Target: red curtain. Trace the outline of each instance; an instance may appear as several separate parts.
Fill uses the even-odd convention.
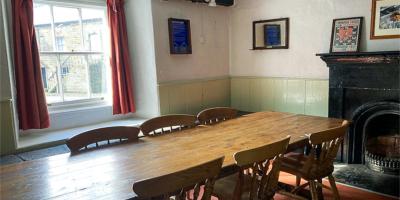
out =
[[[50,123],[42,80],[38,48],[35,36],[35,30],[33,24],[33,4],[32,0],[12,0],[13,22],[14,63],[16,84],[19,125],[21,130],[32,129],[39,129],[48,128]]]
[[[130,70],[131,70],[131,63],[129,55],[128,43],[128,39],[126,27],[126,21],[124,11],[124,0],[107,0],[107,7],[108,21],[110,30],[111,44],[111,56],[110,61],[112,77],[113,101],[113,114],[123,114],[133,112],[135,112],[135,106],[134,104],[132,82]]]

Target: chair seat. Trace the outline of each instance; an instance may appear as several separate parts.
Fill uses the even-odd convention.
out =
[[[318,166],[313,167],[310,169],[315,169],[311,171],[313,172],[304,172],[301,170],[303,167],[305,163],[308,158],[308,156],[301,153],[289,153],[284,156],[282,160],[281,171],[283,171],[300,177],[307,180],[314,180],[318,178],[325,177],[329,175],[333,172],[333,166],[327,170],[323,171],[318,170]]]
[[[235,174],[219,179],[215,182],[213,193],[217,196],[219,200],[232,200],[234,196],[234,191],[237,183],[239,179],[239,177],[238,173],[235,173]],[[244,181],[242,189],[243,189],[241,199],[248,199],[251,185],[251,177],[247,175],[244,175]]]

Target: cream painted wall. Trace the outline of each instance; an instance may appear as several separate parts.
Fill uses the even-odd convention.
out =
[[[328,79],[328,69],[323,61],[314,54],[318,53],[324,53],[329,52],[332,20],[336,18],[353,17],[363,16],[364,20],[361,47],[361,51],[377,51],[400,50],[400,39],[374,40],[369,40],[371,0],[251,0],[236,0],[236,6],[231,9],[230,16],[230,75],[237,76],[291,77],[306,78]],[[264,19],[282,18],[280,17],[290,17],[290,36],[289,49],[279,50],[271,50],[253,51],[248,49],[252,49],[252,21]]]
[[[228,31],[229,21],[229,8],[221,7],[210,7],[206,5],[192,3],[188,1],[178,0],[160,1],[162,0],[152,0],[152,4],[154,32],[156,55],[157,77],[159,83],[176,80],[184,80],[199,79],[226,76],[229,74],[229,35]],[[189,19],[191,27],[192,47],[192,54],[186,55],[171,55],[169,51],[168,18],[178,18]]]
[[[159,115],[159,102],[157,84],[155,57],[153,25],[152,10],[151,1],[145,0],[135,0],[133,1],[125,1],[125,11],[129,41],[130,56],[132,63],[132,78],[133,78],[135,101],[137,110],[134,115],[138,117],[150,118]]]
[[[11,100],[12,96],[12,93],[10,81],[9,66],[9,57],[7,49],[7,37],[6,33],[7,19],[7,5],[3,0],[0,4],[0,52],[2,52],[0,55],[0,155],[6,154],[12,152],[16,149],[16,140],[14,115],[14,108]]]
[[[11,89],[9,76],[8,63],[7,53],[1,53],[0,56],[0,86],[1,84],[0,91],[0,101],[11,99]],[[0,48],[0,52],[6,52],[6,38],[4,24],[5,26],[4,21],[6,13],[3,13],[3,9],[1,9],[5,5],[3,1],[4,5],[0,5]]]

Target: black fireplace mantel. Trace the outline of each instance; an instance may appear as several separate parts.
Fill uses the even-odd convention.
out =
[[[355,112],[364,105],[376,102],[400,102],[400,51],[381,51],[379,52],[336,53],[328,53],[316,54],[326,63],[329,68],[329,117],[341,118],[353,120]],[[342,151],[342,160],[351,163],[362,163],[362,158],[361,149],[357,149],[360,141],[352,141],[356,137],[350,128],[349,137],[345,139],[344,148]]]
[[[327,63],[328,67],[335,66],[342,66],[358,64],[369,65],[383,65],[387,64],[396,65],[400,66],[400,51],[380,51],[376,52],[363,52],[341,53],[321,53],[316,55],[321,57],[321,59]]]

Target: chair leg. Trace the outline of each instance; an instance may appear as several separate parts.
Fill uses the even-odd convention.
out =
[[[301,178],[300,176],[296,176],[296,185],[297,187],[300,186]]]
[[[333,176],[332,175],[332,174],[328,176],[329,181],[331,186],[331,189],[333,193],[334,197],[335,200],[339,200],[340,198],[338,190],[336,186],[335,180]]]
[[[310,187],[310,191],[312,199],[313,200],[318,200],[318,194],[316,188],[317,190],[316,185],[316,184],[314,180],[309,180]]]
[[[323,189],[322,178],[320,178],[316,181],[318,181],[317,185],[316,185],[318,197],[318,199],[322,199],[322,200],[324,199],[323,194]]]

